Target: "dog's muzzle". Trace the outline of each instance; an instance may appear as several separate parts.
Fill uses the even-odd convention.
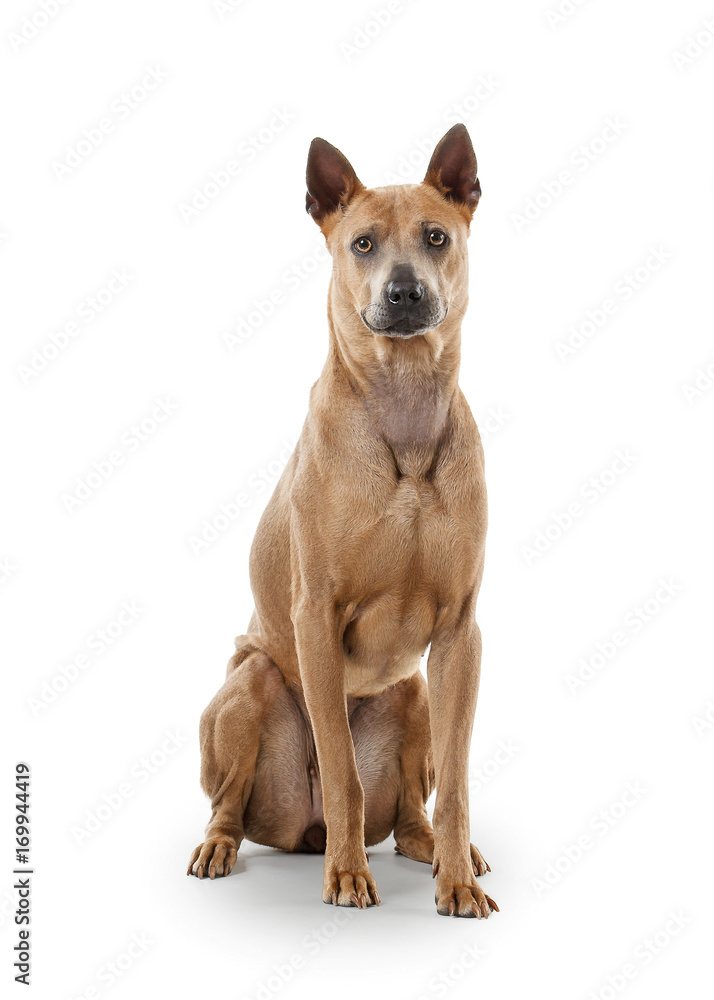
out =
[[[430,294],[427,288],[419,281],[411,268],[396,268],[384,289],[380,301],[371,303],[362,311],[361,318],[372,333],[398,338],[407,338],[424,333],[443,322],[447,311],[441,302]]]

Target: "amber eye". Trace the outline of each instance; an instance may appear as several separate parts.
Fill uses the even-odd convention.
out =
[[[444,245],[446,241],[446,234],[439,230],[435,230],[429,233],[428,241],[431,245],[436,247],[440,247]]]
[[[357,239],[353,245],[356,250],[360,253],[365,254],[369,252],[373,249],[373,245],[371,241],[366,237],[362,237]]]

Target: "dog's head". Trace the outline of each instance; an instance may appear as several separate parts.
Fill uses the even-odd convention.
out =
[[[343,307],[358,317],[371,334],[403,339],[427,333],[444,323],[450,310],[460,317],[467,302],[467,262],[466,241],[471,220],[480,196],[476,157],[466,128],[460,124],[453,126],[437,144],[422,184],[366,189],[343,154],[324,139],[314,138],[309,151],[307,170],[307,209],[323,232],[333,259],[333,280]]]

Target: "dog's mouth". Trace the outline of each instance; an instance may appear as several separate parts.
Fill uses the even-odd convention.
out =
[[[408,314],[390,322],[383,322],[391,318],[381,316],[379,308],[371,304],[361,311],[360,316],[367,329],[374,334],[397,339],[408,339],[423,335],[443,323],[448,313],[448,305],[441,308],[438,313],[424,317],[410,317]]]

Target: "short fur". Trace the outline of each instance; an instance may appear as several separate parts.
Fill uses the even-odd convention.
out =
[[[483,452],[475,422],[458,385],[461,323],[468,300],[467,235],[480,192],[475,159],[466,128],[458,124],[440,141],[422,184],[365,189],[343,155],[323,139],[314,140],[309,154],[307,208],[323,232],[334,261],[328,299],[329,351],[325,367],[313,389],[303,433],[261,520],[252,547],[250,569],[255,608],[247,633],[238,637],[225,682],[201,718],[202,784],[213,808],[204,843],[195,850],[187,870],[199,877],[230,874],[242,838],[288,851],[325,851],[323,901],[362,908],[380,901],[364,849],[394,833],[398,852],[433,866],[439,914],[486,917],[496,906],[475,881],[489,868],[469,839],[468,754],[479,683],[481,640],[474,613],[483,568],[486,516]],[[437,792],[432,831],[424,805],[435,784]],[[428,688],[418,665],[429,644]],[[429,240],[444,233],[449,241],[438,248]]]

